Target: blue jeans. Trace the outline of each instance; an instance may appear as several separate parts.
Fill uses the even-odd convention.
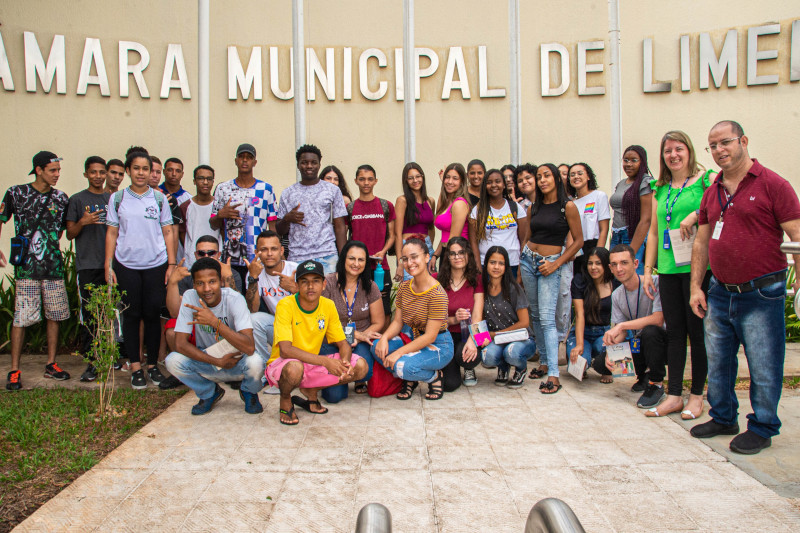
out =
[[[626,244],[630,245],[631,239],[627,227],[623,228],[617,229],[612,229],[612,235],[610,241],[609,250],[618,244]],[[642,275],[644,274],[644,256],[647,239],[647,237],[645,237],[644,241],[637,252],[635,257],[639,262],[637,269],[637,274]]]
[[[584,326],[584,333],[583,352],[582,356],[587,362],[587,367],[591,367],[593,358],[602,356],[605,359],[606,348],[603,344],[603,336],[610,328],[610,326]],[[577,341],[574,327],[571,331],[566,344],[567,356],[569,357],[571,350],[577,346]]]
[[[502,345],[498,345],[493,342],[482,349],[482,360],[488,366],[495,366],[504,371],[508,371],[510,366],[514,366],[516,370],[523,372],[527,369],[527,359],[534,354],[536,350],[536,344],[534,340],[529,338],[527,341],[517,341]]]
[[[212,397],[216,388],[215,383],[241,380],[241,390],[257,395],[262,388],[262,379],[264,375],[266,364],[263,358],[255,354],[250,356],[244,355],[235,366],[229,369],[218,368],[211,364],[191,359],[177,352],[171,352],[165,360],[165,364],[170,373],[194,391],[199,399],[208,399]]]
[[[325,274],[335,273],[338,260],[338,254],[334,253],[326,256],[315,257],[310,259],[320,263],[323,267]]]
[[[364,383],[371,379],[374,360],[369,344],[365,342],[359,342],[353,349],[353,353],[362,357],[366,362],[368,366],[368,371],[364,378],[355,383]],[[348,384],[340,384],[326,388],[321,391],[322,397],[329,403],[337,403],[348,397]],[[336,353],[339,351],[337,346],[329,343],[323,343],[320,350],[320,355],[328,355]]]
[[[548,276],[542,275],[538,269],[544,260],[553,262],[560,257],[561,253],[544,257],[531,251],[526,245],[522,249],[520,266],[522,279],[529,304],[529,308],[537,344],[540,353],[542,364],[546,364],[548,368],[548,376],[559,377],[558,356],[558,348],[559,340],[556,325],[556,309],[559,293],[561,273],[563,266]]]
[[[251,319],[253,327],[253,335],[255,344],[256,354],[268,361],[271,355],[274,329],[274,315],[263,312],[251,313]]]
[[[448,330],[438,334],[434,342],[421,350],[401,356],[392,368],[387,367],[396,377],[409,381],[422,381],[430,383],[436,380],[438,370],[442,369],[452,360],[454,353],[454,347],[452,337]],[[397,336],[388,341],[388,351],[389,355],[403,346],[403,340]],[[411,338],[412,332],[408,326],[404,326],[403,331]],[[371,350],[373,357],[378,343],[374,343]]]
[[[750,400],[753,413],[747,415],[748,429],[761,436],[767,438],[778,435],[781,424],[777,414],[777,407],[782,392],[783,372],[785,353],[785,316],[784,311],[786,287],[785,281],[779,281],[757,290],[741,294],[726,291],[713,276],[709,284],[708,297],[708,311],[704,322],[705,340],[709,366],[708,379],[708,401],[711,407],[709,414],[718,423],[728,425],[736,424],[738,420],[738,400],[734,389],[738,368],[738,351],[741,343],[744,348],[750,374]]]
[[[429,254],[431,254],[431,259],[433,262],[436,259],[432,257],[432,255],[434,251],[432,243],[429,236],[425,236],[425,242],[427,246]],[[403,281],[405,281],[410,279],[412,278],[404,269]],[[405,244],[405,239],[404,242]]]

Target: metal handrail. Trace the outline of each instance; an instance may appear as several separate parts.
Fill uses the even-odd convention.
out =
[[[547,498],[539,501],[532,508],[529,514],[525,527],[525,533],[586,533],[577,517],[567,503],[555,498]]]
[[[392,529],[391,513],[386,507],[378,503],[369,503],[360,510],[357,518],[356,533],[391,533]]]
[[[800,254],[800,242],[785,242],[780,245],[781,252],[788,254]]]

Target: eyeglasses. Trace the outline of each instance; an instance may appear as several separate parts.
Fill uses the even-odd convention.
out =
[[[631,159],[623,158],[622,161],[623,163],[628,164],[635,164],[640,162],[640,160],[638,159]]]
[[[200,257],[212,257],[218,254],[220,252],[213,250],[196,250],[195,253]]]
[[[196,177],[195,180],[199,182],[212,182],[214,181],[214,177]]]
[[[405,256],[400,257],[399,259],[402,263],[406,263],[409,261],[417,261],[423,255],[419,254],[412,254],[407,257]]]
[[[465,257],[467,251],[461,250],[458,251],[452,251],[448,252],[450,258],[461,258]]]
[[[717,143],[712,143],[704,149],[709,153],[716,151],[719,147],[726,148],[734,142],[741,139],[741,137],[737,137],[733,138],[725,139]]]

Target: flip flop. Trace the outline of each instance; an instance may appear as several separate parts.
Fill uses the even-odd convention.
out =
[[[644,414],[647,417],[660,417],[664,416],[681,411],[683,406],[679,407],[664,413],[660,413],[657,406],[646,410]]]
[[[310,413],[315,414],[326,414],[328,411],[328,409],[323,407],[319,401],[311,401],[305,398],[299,396],[293,395],[291,398],[292,404],[297,406]],[[313,404],[315,404],[324,410],[318,411],[312,411],[310,407]]]
[[[279,422],[284,425],[293,426],[299,424],[299,420],[296,416],[294,407],[287,411],[283,409],[279,409]],[[281,414],[289,416],[292,421],[291,422],[287,422],[280,418]]]
[[[689,409],[688,409],[681,411],[681,418],[684,420],[693,420],[697,418]],[[698,415],[698,416],[702,415],[702,409],[701,411]]]
[[[368,392],[368,387],[366,383],[359,383],[354,386],[354,392],[357,394],[364,394]]]
[[[561,390],[562,386],[561,384],[556,385],[553,382],[547,381],[545,386],[540,388],[540,392],[543,394],[554,394]]]
[[[529,376],[530,379],[539,379],[546,375],[547,372],[543,370],[537,369],[539,368],[535,368],[530,371]]]

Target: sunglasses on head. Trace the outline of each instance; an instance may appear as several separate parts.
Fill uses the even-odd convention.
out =
[[[196,250],[196,254],[201,257],[212,257],[219,253],[218,251],[212,250]]]

